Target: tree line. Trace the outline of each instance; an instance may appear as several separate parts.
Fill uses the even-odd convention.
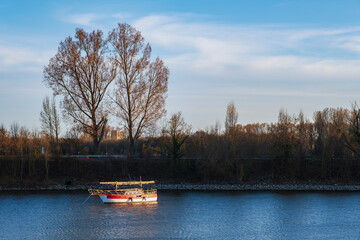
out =
[[[136,176],[140,174],[167,181],[224,182],[240,183],[249,182],[279,182],[298,181],[355,182],[360,180],[360,127],[360,109],[355,102],[351,109],[339,108],[326,108],[314,113],[312,121],[305,118],[302,112],[297,115],[290,115],[284,110],[280,110],[277,123],[255,123],[243,125],[236,122],[238,114],[233,103],[229,103],[224,126],[222,131],[219,123],[204,130],[192,131],[180,112],[173,115],[164,125],[160,134],[141,138],[140,137],[133,147],[135,155],[127,156],[130,144],[127,138],[118,141],[106,136],[99,146],[98,154],[109,155],[123,155],[123,158],[102,158],[97,160],[90,158],[64,158],[64,155],[91,154],[94,146],[92,140],[86,134],[72,130],[58,140],[40,132],[29,130],[14,123],[7,130],[4,126],[0,126],[0,136],[1,176],[13,179],[21,179],[41,176],[43,180],[53,176],[62,177],[69,176],[81,179],[84,175],[90,180],[112,176],[127,178],[129,174]],[[45,154],[41,149],[45,146]],[[160,172],[154,169],[163,169]]]

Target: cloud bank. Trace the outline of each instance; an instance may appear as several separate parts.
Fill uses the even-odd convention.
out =
[[[315,81],[325,81],[345,78],[351,80],[358,79],[360,71],[359,65],[360,47],[360,27],[328,29],[317,28],[309,29],[296,26],[274,25],[223,25],[208,23],[195,23],[188,21],[181,16],[174,17],[153,15],[139,19],[134,24],[143,34],[150,43],[158,49],[162,49],[169,64],[178,68],[189,70],[197,74],[204,74],[213,76],[239,79],[243,76],[264,80],[285,79],[289,81],[301,79],[305,80],[310,78]]]
[[[190,15],[153,15],[134,20],[133,25],[142,32],[146,40],[150,42],[157,54],[161,56],[169,66],[171,71],[171,79],[168,104],[170,112],[175,112],[178,108],[184,111],[186,117],[194,121],[193,125],[199,127],[213,123],[224,115],[227,102],[234,99],[239,109],[241,122],[268,121],[275,121],[279,109],[283,107],[288,109],[292,112],[298,112],[302,108],[309,118],[312,118],[312,113],[325,107],[347,107],[359,96],[360,82],[360,26],[331,28],[317,27],[307,27],[295,25],[262,25],[218,24],[207,22],[194,21]]]
[[[360,96],[360,26],[344,27],[327,27],[280,24],[274,25],[215,23],[205,17],[193,14],[159,15],[151,15],[139,17],[126,13],[115,12],[110,14],[88,13],[79,13],[69,14],[60,19],[62,23],[72,27],[84,27],[88,30],[101,29],[106,33],[119,22],[127,22],[141,31],[146,40],[151,43],[154,57],[159,56],[170,69],[170,77],[167,107],[169,113],[183,111],[185,118],[195,129],[204,128],[218,121],[223,121],[227,103],[234,100],[239,112],[239,119],[241,123],[275,121],[279,109],[283,107],[293,113],[303,110],[308,118],[312,118],[312,113],[325,107],[347,107]],[[21,36],[19,41],[5,41],[6,36],[0,42],[0,75],[4,76],[0,81],[0,88],[15,88],[19,87],[11,82],[20,81],[22,87],[35,85],[30,81],[36,82],[38,90],[41,85],[42,68],[54,54],[56,50],[24,43]],[[56,45],[68,35],[64,33],[64,37],[56,40]],[[16,79],[17,75],[19,80],[11,81],[6,79]],[[40,104],[27,101],[33,105]],[[37,98],[41,99],[40,95],[36,93]],[[27,97],[33,97],[30,92]]]

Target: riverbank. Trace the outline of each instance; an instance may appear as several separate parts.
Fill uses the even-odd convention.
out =
[[[302,184],[155,184],[150,187],[160,190],[168,190],[191,191],[335,191],[333,192],[342,191],[347,191],[360,192],[360,185],[339,185],[335,184],[331,185],[314,184],[316,185]],[[17,186],[0,186],[0,191],[76,191],[81,190],[85,191],[90,188],[101,189],[105,189],[105,187],[101,187],[97,185],[62,185],[58,185],[38,186],[27,187]]]

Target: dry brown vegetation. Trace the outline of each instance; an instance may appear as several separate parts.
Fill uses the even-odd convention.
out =
[[[173,154],[172,146],[174,135],[165,133],[156,137],[140,138],[134,146],[135,154],[132,158],[126,155],[130,147],[128,140],[114,140],[107,138],[100,144],[99,153],[106,155],[124,155],[120,157],[65,157],[63,155],[90,154],[94,146],[92,142],[76,134],[70,135],[59,139],[59,146],[50,138],[14,124],[8,129],[0,127],[0,170],[1,182],[11,184],[29,182],[57,181],[63,183],[76,180],[85,182],[109,179],[125,179],[129,176],[143,176],[169,182],[215,182],[240,183],[305,182],[347,183],[360,181],[359,136],[359,109],[355,104],[351,110],[327,108],[314,113],[314,121],[305,120],[302,113],[297,116],[291,116],[281,109],[278,122],[272,123],[237,125],[228,133],[215,131],[216,127],[186,135],[181,150],[181,156]],[[41,145],[45,147],[45,154],[41,155]],[[175,122],[170,119],[166,127]],[[181,114],[174,114],[173,118],[179,115],[181,120]]]

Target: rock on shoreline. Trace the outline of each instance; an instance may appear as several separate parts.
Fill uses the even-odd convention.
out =
[[[355,192],[360,191],[360,185],[321,185],[293,184],[266,184],[268,185],[260,184],[154,184],[150,187],[160,190],[170,190],[193,191],[351,191]],[[14,187],[0,186],[0,191],[74,191],[81,190],[85,191],[90,188],[100,189],[104,189],[105,187],[85,185],[53,185],[49,186],[44,186],[22,187]]]

